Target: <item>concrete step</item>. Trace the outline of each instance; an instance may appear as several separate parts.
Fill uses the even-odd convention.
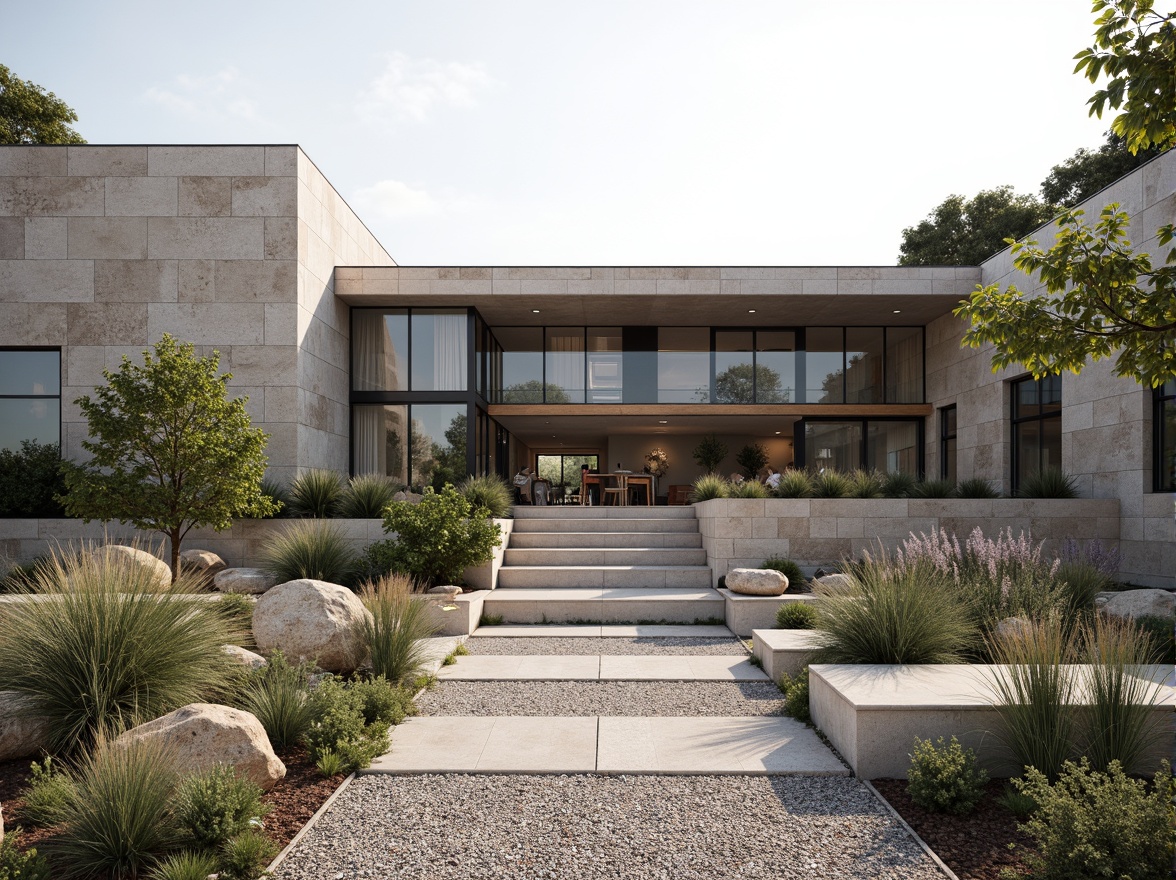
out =
[[[441,668],[436,674],[441,681],[714,681],[765,682],[770,680],[763,670],[754,665],[746,653],[735,655],[676,656],[638,655],[506,655],[480,654],[460,658],[453,664]]]
[[[693,508],[689,506],[662,507],[639,505],[596,506],[562,505],[536,506],[518,505],[513,508],[514,519],[554,519],[567,518],[600,519],[611,518],[615,519],[638,518],[657,520],[686,519],[691,520],[696,519]]]
[[[550,624],[576,622],[625,623],[658,622],[689,624],[722,620],[724,613],[724,600],[716,590],[671,588],[649,589],[624,589],[620,588],[514,589],[500,587],[486,595],[483,616],[501,616],[503,624]]]
[[[702,536],[696,531],[684,532],[525,532],[513,531],[510,537],[509,549],[575,548],[702,548]]]
[[[710,568],[704,565],[588,565],[584,566],[566,565],[504,566],[499,570],[498,589],[540,589],[603,588],[607,587],[668,589],[679,588],[709,588],[712,582]]]
[[[705,566],[707,562],[706,551],[701,548],[648,548],[633,545],[623,548],[579,547],[565,547],[523,549],[511,546],[505,551],[503,564],[508,567],[525,566]]]
[[[597,518],[520,518],[516,516],[512,533],[574,533],[597,532],[621,532],[698,533],[697,519]]]

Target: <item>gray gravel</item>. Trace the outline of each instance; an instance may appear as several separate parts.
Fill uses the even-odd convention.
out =
[[[616,638],[576,637],[479,637],[475,635],[467,640],[466,645],[471,654],[496,655],[734,655],[749,653],[745,645],[737,638],[653,637]]]
[[[396,776],[371,775],[357,778],[275,873],[280,880],[341,880],[394,877],[465,880],[469,878],[631,878],[677,880],[755,880],[771,878],[887,878],[891,880],[942,880],[942,874],[860,783],[853,779],[800,777]]]
[[[772,682],[584,681],[580,682],[522,681],[443,681],[419,697],[417,702],[422,714],[438,716],[733,716],[783,715],[785,697]]]

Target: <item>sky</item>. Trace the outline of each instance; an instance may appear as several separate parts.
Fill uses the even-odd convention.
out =
[[[1095,86],[1073,72],[1073,55],[1090,44],[1094,18],[1089,0],[850,0],[800,3],[795,0],[524,2],[217,0],[183,4],[161,0],[0,0],[0,63],[62,97],[80,115],[76,127],[91,144],[299,143],[400,265],[894,265],[904,227],[916,224],[947,196],[1008,184],[1035,194],[1050,168],[1083,147],[1098,147],[1110,120],[1088,117],[1086,103]]]

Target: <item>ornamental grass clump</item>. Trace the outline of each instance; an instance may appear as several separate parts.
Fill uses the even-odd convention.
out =
[[[1073,499],[1080,496],[1074,478],[1055,468],[1046,468],[1027,476],[1016,493],[1019,498],[1031,498]]]
[[[714,474],[708,474],[695,479],[688,497],[692,504],[718,498],[726,498],[729,494],[730,484],[721,476]]]
[[[804,471],[792,469],[782,472],[774,492],[777,497],[784,498],[806,498],[811,497],[813,490],[809,475]]]
[[[875,470],[856,469],[848,475],[850,483],[849,496],[855,498],[877,499],[885,497],[885,491],[887,484],[885,476]]]
[[[764,569],[774,570],[783,573],[788,580],[790,591],[797,592],[804,583],[805,579],[798,564],[793,560],[780,556],[773,556],[764,560],[760,567]]]
[[[348,518],[380,518],[402,485],[388,477],[380,474],[364,474],[352,477],[340,496],[337,505],[338,515]]]
[[[212,603],[192,599],[195,581],[184,573],[173,584],[161,586],[155,575],[107,547],[93,547],[76,554],[58,551],[34,573],[34,592],[56,594],[43,600],[13,603],[0,614],[0,678],[5,689],[26,697],[29,714],[48,719],[48,751],[69,754],[91,745],[101,731],[116,732],[225,691],[236,679],[236,667],[220,646],[239,643],[245,635]]]
[[[335,515],[344,490],[344,484],[340,475],[334,471],[313,469],[304,472],[297,477],[287,490],[288,508],[293,515],[320,518],[325,518]]]
[[[917,482],[908,489],[908,497],[918,499],[942,499],[952,497],[955,493],[955,483],[947,479],[931,479]]]
[[[915,476],[909,473],[897,471],[884,474],[883,496],[887,498],[906,498],[917,481]]]
[[[987,772],[979,767],[975,752],[970,748],[965,750],[953,735],[949,744],[940,736],[936,742],[916,738],[908,775],[908,793],[915,804],[926,811],[961,815],[971,813],[982,798],[988,776]]]
[[[307,578],[349,586],[356,569],[357,555],[346,534],[339,525],[326,520],[310,519],[290,523],[287,527],[269,537],[261,551],[261,567],[275,575],[280,583]]]
[[[729,484],[727,497],[731,498],[752,499],[768,498],[771,497],[771,492],[768,487],[756,480],[751,479],[741,481]]]
[[[967,499],[994,499],[1000,497],[1000,492],[987,480],[980,478],[971,478],[960,481],[955,488],[955,495],[960,498]]]
[[[843,498],[849,496],[852,485],[847,476],[833,469],[825,469],[811,476],[811,496],[817,498]]]
[[[310,665],[289,666],[280,650],[271,656],[266,666],[252,672],[236,701],[237,706],[255,715],[263,726],[272,745],[277,749],[284,749],[297,743],[313,723],[314,714],[308,700]]]
[[[781,604],[776,613],[776,627],[783,629],[802,629],[809,630],[815,627],[818,615],[810,603],[800,602],[786,602]]]
[[[435,634],[436,628],[431,619],[428,602],[414,598],[414,584],[410,576],[400,574],[390,574],[366,585],[360,592],[360,599],[371,615],[363,624],[363,634],[370,652],[370,661],[373,673],[395,683],[409,682],[420,672],[428,658],[425,640]]]
[[[459,492],[463,495],[474,509],[484,508],[492,518],[509,518],[513,511],[513,494],[511,486],[501,477],[495,474],[488,474],[483,476],[470,476],[457,487]]]

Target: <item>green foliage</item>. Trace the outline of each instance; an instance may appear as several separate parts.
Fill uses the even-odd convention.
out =
[[[251,829],[245,831],[225,843],[221,851],[219,860],[220,872],[218,880],[257,880],[265,875],[265,866],[278,854],[278,848],[271,840],[258,830]]]
[[[317,762],[324,752],[329,751],[339,756],[344,773],[368,767],[372,760],[388,749],[388,730],[395,715],[388,712],[388,704],[377,700],[372,693],[346,686],[340,679],[332,678],[320,683],[311,694],[311,703],[315,721],[303,736],[312,760]]]
[[[693,458],[706,474],[714,474],[728,454],[728,448],[716,435],[712,434],[703,437],[699,444],[695,447],[692,453]]]
[[[1050,220],[1054,212],[1052,206],[1040,202],[1035,196],[1016,194],[1012,186],[1003,186],[990,190],[982,190],[970,200],[960,195],[950,195],[917,225],[903,229],[898,264],[902,266],[975,266],[1004,248],[1006,239],[1019,239]]]
[[[1097,594],[1108,589],[1112,583],[1110,577],[1091,564],[1079,561],[1059,562],[1053,580],[1058,586],[1058,592],[1065,603],[1064,614],[1073,620],[1085,616],[1094,608]]]
[[[158,862],[148,876],[150,880],[205,880],[211,874],[218,873],[218,860],[215,855],[201,852],[183,851],[166,857]]]
[[[472,511],[470,503],[448,483],[439,494],[427,489],[419,503],[397,502],[390,506],[384,516],[384,531],[398,533],[393,555],[396,570],[403,571],[430,587],[438,584],[459,583],[466,567],[481,565],[492,558],[494,549],[502,543],[499,529],[484,509]]]
[[[280,750],[297,743],[314,722],[314,711],[308,699],[309,665],[290,666],[280,651],[270,657],[267,665],[253,672],[237,701],[239,707],[254,714],[262,724],[273,747]]]
[[[22,852],[19,846],[20,831],[8,831],[0,843],[0,880],[52,880],[49,867],[43,856],[39,855],[35,848],[31,848],[26,852]]]
[[[63,821],[70,800],[76,796],[75,786],[69,776],[53,766],[52,757],[46,757],[42,763],[32,762],[30,784],[24,795],[25,802],[20,812],[20,818],[33,826],[51,827]]]
[[[1125,140],[1128,150],[1133,154],[1153,146],[1163,149],[1176,141],[1176,29],[1176,13],[1162,14],[1154,10],[1154,0],[1096,0],[1093,11],[1101,13],[1096,20],[1095,45],[1078,53],[1075,72],[1081,72],[1094,84],[1103,74],[1109,79],[1089,100],[1090,114],[1101,117],[1105,107],[1122,111],[1112,122],[1112,132]]]
[[[940,736],[937,741],[915,739],[914,750],[908,774],[908,792],[916,805],[930,812],[948,813],[960,815],[971,813],[983,795],[988,776],[987,772],[979,767],[974,750],[962,748],[954,735],[948,744]]]
[[[343,758],[328,748],[321,750],[315,763],[316,767],[323,776],[328,777],[332,777],[343,775],[346,771],[346,766]]]
[[[504,620],[503,615],[482,613],[479,622],[479,626],[499,626],[503,624]]]
[[[851,472],[848,476],[850,483],[849,497],[875,499],[885,497],[886,480],[885,476],[875,470],[858,469]]]
[[[817,600],[813,604],[818,614],[816,630],[821,634],[822,646],[817,653],[817,662],[842,663],[903,664],[951,663],[962,662],[977,638],[976,629],[962,600],[953,592],[943,590],[943,580],[928,563],[919,563],[901,567],[888,565],[883,556],[876,561],[868,556],[850,575],[852,589],[832,591],[816,585]]]
[[[289,510],[289,496],[287,488],[281,483],[264,477],[260,484],[260,491],[262,495],[269,498],[271,502],[271,509],[259,515],[250,515],[256,518],[268,519],[276,517]]]
[[[62,515],[64,509],[55,498],[64,492],[65,484],[61,466],[60,448],[58,444],[41,444],[31,440],[23,440],[19,451],[0,448],[0,517],[54,517]]]
[[[280,532],[273,533],[267,539],[261,551],[261,567],[271,572],[282,582],[307,578],[338,584],[349,585],[356,569],[357,557],[347,536],[340,526],[327,520],[312,519],[292,522]]]
[[[185,835],[199,848],[211,849],[220,847],[264,817],[270,808],[261,801],[262,789],[249,779],[238,775],[232,766],[221,764],[208,771],[185,778],[177,788],[174,804],[176,819]]]
[[[908,492],[908,498],[939,499],[952,497],[955,493],[955,484],[949,479],[931,479],[918,482],[911,486]]]
[[[544,398],[545,389],[542,380],[534,379],[506,387],[502,390],[500,402],[508,404],[535,403],[564,404],[572,402],[562,387],[552,384],[546,386],[546,402]]]
[[[1028,475],[1022,482],[1016,496],[1023,498],[1055,498],[1070,499],[1079,497],[1078,491],[1073,478],[1056,468],[1046,468]]]
[[[987,480],[980,478],[971,478],[960,481],[955,488],[955,496],[960,498],[977,499],[992,499],[1000,497],[1000,492]]]
[[[1020,791],[1013,785],[1008,784],[995,799],[998,804],[1006,809],[1022,822],[1028,819],[1037,809],[1037,803],[1032,797]]]
[[[762,483],[754,479],[749,479],[741,482],[733,482],[728,484],[727,497],[734,498],[752,499],[767,498],[771,497],[771,491]]]
[[[364,635],[370,654],[373,672],[397,683],[410,681],[424,666],[428,658],[425,640],[436,633],[436,629],[431,620],[427,600],[413,598],[414,584],[408,576],[391,574],[368,585],[361,594],[361,599],[372,616],[364,622]]]
[[[764,364],[756,364],[754,370],[750,363],[732,365],[715,376],[713,403],[725,404],[756,403],[788,403],[790,399],[790,392],[782,388],[779,374]]]
[[[744,474],[749,480],[754,480],[761,470],[765,468],[769,460],[766,448],[760,443],[746,445],[737,453],[736,462],[743,468]]]
[[[852,485],[849,480],[844,474],[832,469],[826,469],[811,475],[811,496],[818,498],[843,498],[848,496]]]
[[[352,477],[340,497],[337,509],[340,516],[350,518],[381,518],[386,507],[391,504],[395,495],[403,486],[386,476],[378,474],[365,474]]]
[[[1170,665],[1176,664],[1176,622],[1172,618],[1153,615],[1145,615],[1136,618],[1134,622],[1142,634],[1146,635],[1151,643],[1151,649],[1156,658],[1155,662]]]
[[[241,636],[213,603],[192,600],[193,583],[186,573],[162,591],[153,576],[123,556],[102,547],[78,554],[56,555],[35,573],[36,591],[57,593],[52,600],[11,604],[0,617],[0,682],[29,699],[30,712],[49,719],[49,750],[68,752],[89,744],[100,730],[115,730],[145,721],[224,690],[234,679],[234,665],[220,647],[238,642]]]
[[[781,604],[776,613],[776,627],[783,629],[811,629],[815,627],[818,616],[817,611],[807,602],[787,602]]]
[[[53,93],[30,81],[20,79],[7,67],[0,63],[0,144],[9,145],[36,144],[83,144],[87,142],[69,125],[77,120],[77,113]]]
[[[178,779],[170,754],[160,744],[142,740],[117,746],[101,741],[93,752],[81,760],[74,775],[78,795],[67,804],[61,829],[42,846],[54,869],[54,876],[64,878],[101,877],[133,877],[145,875],[156,859],[178,848],[182,836],[174,817],[172,802]]]
[[[1079,149],[1068,159],[1052,168],[1050,173],[1041,186],[1042,195],[1046,202],[1064,208],[1072,208],[1141,165],[1158,155],[1162,150],[1156,147],[1140,150],[1134,154],[1128,150],[1125,139],[1113,132],[1107,132],[1106,142],[1096,150]]]
[[[1013,780],[1013,785],[1039,805],[1035,813],[1022,829],[1036,840],[1036,851],[1025,852],[1035,880],[1102,880],[1106,878],[1130,878],[1134,880],[1168,880],[1173,860],[1173,797],[1176,792],[1169,767],[1165,764],[1149,785],[1146,781],[1130,779],[1116,762],[1104,772],[1093,770],[1085,758],[1078,764],[1066,762],[1055,784],[1036,768],[1029,769],[1024,780]]]
[[[480,507],[487,510],[492,518],[506,518],[511,516],[513,509],[513,493],[510,485],[502,478],[494,473],[483,476],[468,476],[457,488],[475,510]]]
[[[914,475],[899,471],[894,471],[884,474],[883,496],[887,498],[904,498],[908,496],[915,485],[917,481]]]
[[[725,479],[714,473],[698,477],[693,484],[689,496],[691,503],[695,503],[718,498],[726,498],[729,494],[730,486]]]
[[[223,593],[216,599],[216,610],[226,618],[230,627],[239,634],[238,644],[244,647],[256,646],[252,634],[252,617],[255,606],[255,600],[245,594],[235,593]]]
[[[302,472],[287,489],[289,511],[296,515],[323,519],[336,515],[344,490],[344,484],[342,478],[336,471],[313,469]]]
[[[1164,266],[1153,266],[1150,254],[1132,252],[1127,235],[1129,217],[1114,204],[1105,207],[1093,228],[1086,224],[1083,210],[1068,211],[1058,218],[1055,244],[1044,251],[1034,239],[1013,244],[1013,267],[1041,282],[1043,289],[1030,295],[1011,285],[1002,290],[998,283],[979,289],[953,312],[971,323],[962,341],[975,349],[990,343],[995,349],[991,362],[994,370],[1019,363],[1039,378],[1067,370],[1078,374],[1089,360],[1096,361],[1116,355],[1114,372],[1151,387],[1176,378],[1176,359],[1171,358],[1176,332],[1172,316],[1176,303],[1176,248],[1169,250]],[[1165,247],[1173,240],[1173,225],[1166,225],[1158,231],[1158,246]]]
[[[170,539],[172,572],[178,574],[182,538],[194,527],[209,526],[218,531],[231,527],[233,517],[273,511],[272,501],[261,494],[260,483],[266,468],[266,433],[252,427],[243,399],[227,400],[229,374],[218,375],[219,352],[205,358],[196,357],[194,347],[165,334],[151,352],[145,350],[143,367],[124,357],[118,372],[103,371],[108,384],[75,401],[88,423],[89,438],[81,444],[93,457],[86,465],[71,465],[65,469],[66,494],[62,498],[67,514],[85,519],[117,520],[162,533]]]
[[[786,673],[782,673],[777,684],[779,688],[785,695],[785,715],[807,724],[811,721],[811,716],[809,702],[809,670],[806,665],[794,679]]]
[[[812,495],[812,485],[808,474],[799,470],[785,470],[781,474],[775,490],[775,496],[783,498],[806,498]]]
[[[773,556],[763,561],[760,567],[764,569],[769,569],[781,572],[788,578],[790,589],[798,588],[806,581],[797,563],[785,557]]]

